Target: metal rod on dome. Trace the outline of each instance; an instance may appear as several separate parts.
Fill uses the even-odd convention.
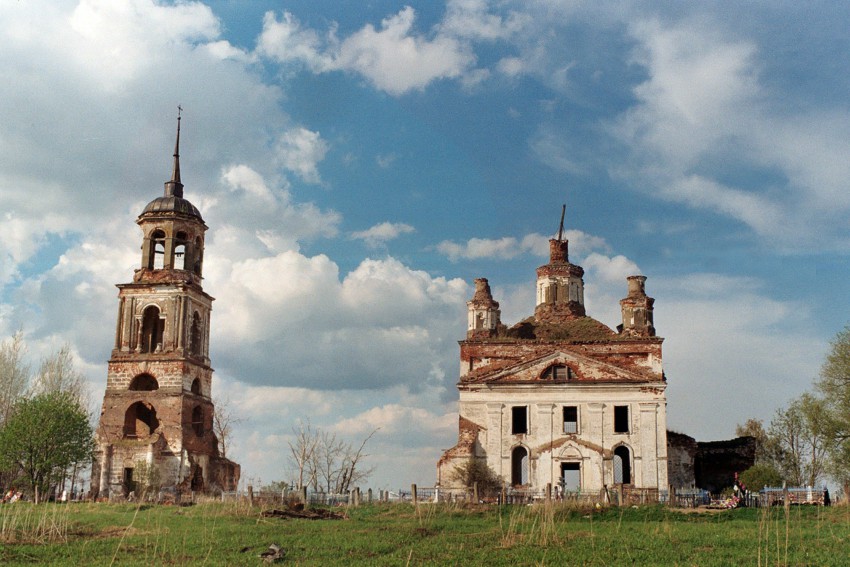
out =
[[[558,242],[562,241],[563,231],[564,225],[564,221],[566,205],[564,203],[562,207],[562,212],[560,222],[558,237]]]

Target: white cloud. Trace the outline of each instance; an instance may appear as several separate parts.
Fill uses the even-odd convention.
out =
[[[397,14],[382,21],[380,31],[368,25],[347,38],[341,43],[335,64],[338,68],[358,71],[378,88],[397,95],[413,90],[421,90],[434,80],[457,77],[474,64],[475,58],[466,45],[450,37],[437,35],[431,40],[411,32],[416,12],[410,7],[406,7]]]
[[[242,190],[266,202],[273,202],[274,199],[264,180],[261,175],[246,165],[236,165],[228,167],[222,174],[223,180],[235,191]]]
[[[303,180],[310,183],[320,183],[320,177],[317,168],[318,163],[323,160],[329,149],[328,143],[320,137],[320,134],[302,127],[286,131],[280,137],[278,149],[280,160],[286,169],[294,172]]]
[[[362,231],[356,231],[351,233],[351,238],[355,239],[362,240],[370,247],[374,248],[384,244],[390,240],[397,238],[401,235],[416,232],[413,226],[403,223],[396,223],[384,222],[373,226],[366,230]]]
[[[514,237],[505,237],[498,239],[471,238],[465,243],[458,243],[450,241],[443,241],[436,245],[436,250],[453,262],[463,259],[478,259],[482,258],[511,259],[527,252],[537,256],[549,257],[549,237],[535,233],[524,236],[520,241]],[[608,249],[604,239],[590,235],[577,230],[566,230],[563,237],[570,242],[570,253],[581,255],[593,249]]]
[[[413,31],[415,12],[409,5],[393,16],[383,19],[378,29],[369,24],[340,41],[331,33],[323,40],[312,30],[303,29],[298,21],[289,13],[284,13],[280,21],[271,13],[266,14],[262,33],[258,42],[258,53],[280,63],[302,62],[315,72],[338,70],[359,73],[377,88],[393,95],[400,95],[415,90],[421,90],[435,80],[457,78],[473,68],[476,60],[468,44],[448,35],[436,33],[431,38]]]
[[[844,157],[850,149],[850,113],[845,109],[812,110],[786,107],[783,93],[773,92],[759,80],[763,57],[755,42],[726,36],[714,20],[708,18],[663,24],[656,20],[638,20],[629,29],[638,43],[632,61],[646,69],[649,77],[633,89],[638,103],[621,115],[611,131],[628,146],[629,160],[610,168],[616,176],[641,185],[661,198],[716,213],[740,221],[775,247],[804,247],[823,240],[825,230],[833,233],[850,207],[850,197],[843,188],[850,171],[850,164]],[[737,170],[766,172],[771,185],[757,185],[745,176],[740,182],[734,175]]]
[[[719,274],[692,274],[682,278],[667,278],[655,282],[655,324],[659,334],[664,337],[665,368],[668,380],[668,422],[671,428],[707,439],[720,439],[734,436],[734,426],[750,417],[769,419],[775,408],[780,407],[809,387],[817,366],[810,362],[822,360],[827,346],[812,328],[812,320],[804,305],[770,298],[759,282],[750,278],[735,278]]]
[[[505,17],[490,12],[488,3],[484,0],[449,0],[445,16],[440,26],[442,32],[457,37],[491,41],[509,39],[522,32],[530,22],[531,18],[528,14],[516,11],[509,11]]]

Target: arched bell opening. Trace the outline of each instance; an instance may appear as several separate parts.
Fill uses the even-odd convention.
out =
[[[159,426],[159,421],[157,418],[155,408],[151,405],[140,401],[134,403],[126,409],[124,423],[123,434],[125,438],[133,438],[144,437],[154,433]]]
[[[153,391],[158,389],[158,382],[154,377],[148,374],[138,374],[131,382],[129,388],[132,391]]]
[[[175,239],[174,245],[174,253],[173,268],[179,270],[183,270],[192,265],[190,258],[188,256],[188,238],[186,232],[178,232]]]
[[[162,269],[165,265],[165,245],[166,235],[164,231],[160,229],[156,229],[151,235],[149,243],[149,250],[147,266],[148,269]]]

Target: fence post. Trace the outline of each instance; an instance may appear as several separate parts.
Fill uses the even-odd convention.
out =
[[[671,507],[675,507],[676,494],[676,490],[674,486],[673,485],[669,485],[668,490],[668,506]]]
[[[372,503],[373,499],[373,492],[371,488],[370,487],[367,491],[367,503],[370,504]]]
[[[249,505],[253,507],[254,503],[253,485],[248,485],[247,488],[248,493]]]
[[[623,486],[624,485],[621,484],[617,485],[617,501],[618,499],[617,505],[622,507],[623,503]]]
[[[552,484],[547,482],[546,487],[545,494],[545,498],[547,502],[551,502],[552,498]]]
[[[479,493],[479,489],[478,482],[476,481],[474,482],[473,483],[473,501],[476,505],[480,502]]]
[[[412,501],[414,505],[417,505],[418,503],[417,485],[414,483],[415,484],[411,484],[411,493]]]

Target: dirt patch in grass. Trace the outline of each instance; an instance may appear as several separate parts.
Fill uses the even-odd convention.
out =
[[[269,517],[285,519],[298,519],[321,520],[337,520],[348,519],[348,516],[344,513],[326,509],[294,510],[285,510],[273,509],[262,512],[262,517]]]

